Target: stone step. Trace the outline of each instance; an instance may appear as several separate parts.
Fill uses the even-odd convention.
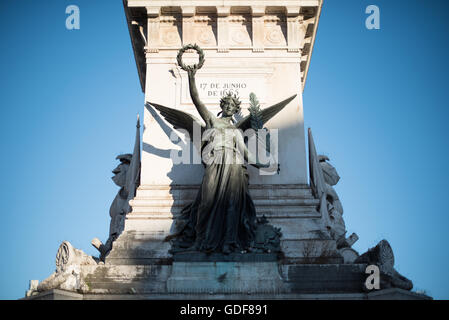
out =
[[[279,197],[284,197],[309,198],[313,198],[312,192],[310,188],[276,188],[274,185],[273,188],[249,188],[250,195],[255,198],[260,197],[266,198]]]
[[[316,206],[295,206],[297,205],[289,206],[284,205],[282,206],[256,206],[257,215],[273,215],[289,217],[290,216],[294,216],[300,214],[311,213],[308,215],[314,217],[319,215],[316,210]],[[171,218],[173,214],[179,214],[184,207],[178,206],[167,206],[155,207],[133,206],[132,211],[127,217],[131,216],[144,215],[155,218],[161,218],[164,216]]]
[[[151,186],[145,185],[139,187],[137,191],[136,197],[140,199],[153,198],[162,198],[185,199],[194,199],[200,187],[196,185],[172,186],[167,185],[159,186]],[[309,186],[305,185],[250,185],[249,187],[250,193],[252,197],[262,197],[264,198],[281,197],[313,198],[312,192]]]
[[[308,199],[289,197],[264,198],[258,197],[254,197],[253,200],[256,207],[275,206],[319,206],[319,200],[312,198]],[[193,199],[180,199],[158,198],[136,198],[130,201],[130,205],[134,208],[139,207],[150,207],[154,208],[167,207],[183,207],[189,204],[195,200]]]
[[[138,265],[134,264],[126,265],[108,265],[99,265],[96,269],[88,268],[84,268],[85,279],[89,284],[89,288],[92,293],[102,294],[107,293],[120,293],[124,292],[129,293],[134,291],[149,292],[164,292],[166,289],[166,281],[171,273],[171,266],[167,265]]]
[[[203,292],[209,293],[243,293],[248,294],[273,292],[278,294],[282,292],[297,293],[363,293],[363,285],[366,281],[365,264],[344,264],[336,262],[324,263],[312,263],[308,264],[300,263],[285,264],[276,262],[179,262],[175,261],[171,264],[167,265],[150,264],[146,265],[118,265],[110,264],[94,266],[82,266],[84,281],[89,284],[88,294],[117,294],[156,293],[177,293],[181,292],[191,294]]]
[[[293,264],[291,265],[283,265],[281,269],[286,283],[288,283],[293,292],[308,293],[337,292],[361,292],[367,276],[364,271],[367,265],[353,264]]]

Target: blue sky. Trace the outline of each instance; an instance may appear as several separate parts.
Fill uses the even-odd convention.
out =
[[[385,238],[393,246],[398,271],[413,280],[416,289],[425,290],[435,298],[449,299],[449,250],[447,190],[449,153],[447,97],[449,6],[445,1],[433,1],[431,5],[425,1],[375,0],[327,0],[324,5],[304,95],[305,127],[312,127],[318,152],[328,155],[342,178],[336,188],[344,207],[344,216],[348,231],[358,233],[360,239],[354,246],[360,253]],[[143,112],[144,96],[141,92],[121,0],[48,0],[41,2],[28,0],[0,1],[0,25],[2,44],[0,64],[2,109],[0,120],[3,178],[0,183],[3,208],[3,230],[0,234],[2,261],[0,268],[0,299],[22,298],[31,278],[42,280],[54,272],[56,250],[65,239],[89,254],[98,254],[89,242],[94,236],[106,241],[109,225],[108,209],[118,189],[110,179],[117,154],[132,151],[136,114]],[[69,31],[65,27],[65,8],[73,3],[81,9],[81,29]],[[376,4],[381,9],[381,30],[365,29],[365,7]]]

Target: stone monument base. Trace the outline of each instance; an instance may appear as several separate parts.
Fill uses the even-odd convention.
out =
[[[167,292],[172,293],[201,294],[201,293],[218,294],[250,294],[254,292],[273,295],[282,291],[283,283],[282,279],[279,274],[276,262],[174,262],[172,266],[172,272],[167,281]]]
[[[258,294],[194,294],[144,294],[82,294],[56,289],[50,290],[28,298],[24,298],[21,300],[169,300],[242,300],[333,300],[432,300],[428,296],[397,288],[391,288],[368,293],[334,293],[330,294],[326,293],[314,294],[287,294],[281,293],[276,295]]]
[[[122,265],[102,264],[81,266],[80,278],[86,284],[74,292],[56,289],[35,293],[23,299],[38,300],[98,300],[121,299],[209,299],[244,300],[265,299],[278,300],[295,299],[355,300],[378,299],[432,299],[428,296],[397,288],[392,288],[380,290],[364,291],[365,277],[366,264],[284,264],[274,261],[245,262],[233,261],[196,261],[190,262],[174,261],[170,264],[148,265]]]

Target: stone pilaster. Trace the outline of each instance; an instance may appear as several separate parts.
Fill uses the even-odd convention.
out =
[[[229,40],[230,32],[229,25],[230,7],[228,6],[224,6],[222,7],[217,7],[217,28],[218,40],[217,51],[220,52],[228,52],[229,50]]]
[[[148,19],[147,27],[148,25],[147,40],[147,52],[153,53],[159,51],[160,39],[160,7],[146,7]]]
[[[252,34],[253,42],[252,46],[253,52],[264,52],[264,24],[265,6],[251,6],[252,20]]]
[[[195,8],[196,7],[190,6],[186,7],[181,7],[182,13],[182,41],[183,45],[186,45],[194,42],[193,36],[194,32],[193,28],[194,24]]]
[[[300,15],[300,6],[297,7],[286,7],[287,25],[287,43],[289,52],[300,52],[302,45],[302,39],[304,38],[305,34],[304,28],[300,28],[303,20],[303,15]]]

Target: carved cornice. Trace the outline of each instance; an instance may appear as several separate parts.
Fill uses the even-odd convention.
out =
[[[283,51],[287,54],[300,54],[302,81],[304,87],[322,5],[322,0],[271,1],[259,0],[248,1],[244,7],[242,1],[232,0],[213,1],[193,0],[166,1],[162,0],[124,0],[127,16],[132,21],[138,21],[134,16],[145,16],[147,20],[145,33],[142,29],[142,24],[130,24],[130,30],[133,26],[138,32],[130,32],[135,54],[143,57],[136,58],[142,82],[143,68],[139,64],[145,61],[145,55],[149,58],[161,50],[171,50],[176,51],[183,45],[196,42],[206,50],[213,50],[223,53],[233,50],[249,49],[256,53],[271,50]],[[144,50],[136,50],[138,41],[143,43]]]
[[[173,7],[175,2],[177,6],[213,7],[224,6],[242,6],[242,0],[179,0],[175,1],[171,0],[128,0],[128,7],[148,7],[154,6],[165,7]],[[322,2],[321,0],[251,0],[246,3],[254,3],[259,6],[296,7],[316,7],[321,6]],[[252,4],[246,4],[247,6]]]

